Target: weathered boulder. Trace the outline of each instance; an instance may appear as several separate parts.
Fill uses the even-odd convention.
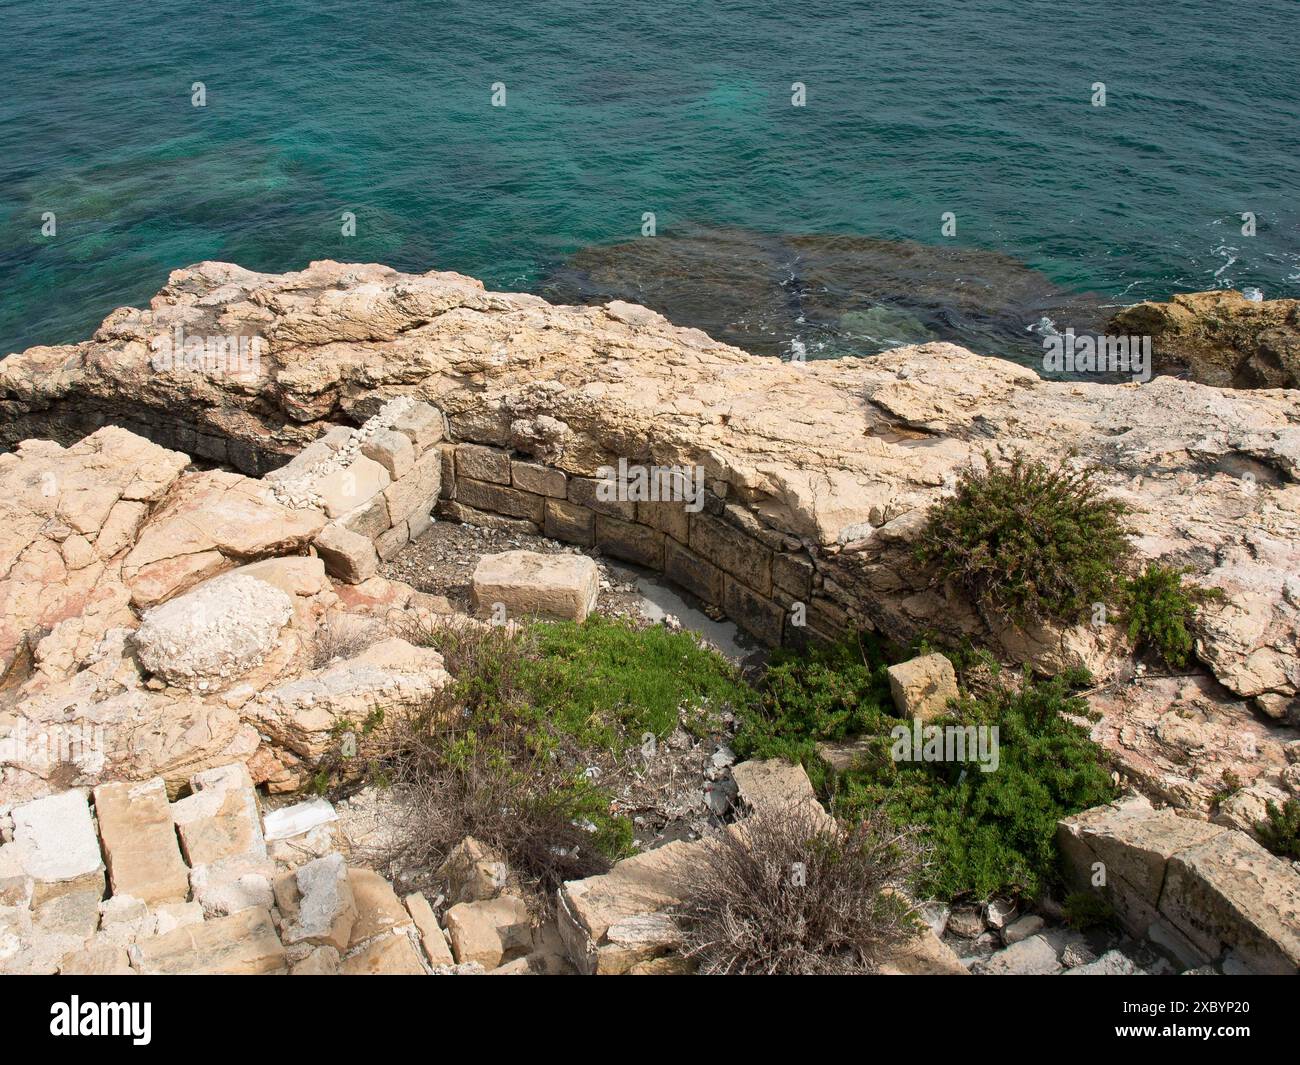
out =
[[[490,615],[501,606],[509,619],[516,619],[534,616],[561,620],[582,621],[594,607],[599,591],[599,571],[593,560],[581,555],[547,555],[526,551],[511,551],[484,556],[477,565],[472,578],[473,594],[481,614]]]
[[[447,897],[452,903],[471,902],[493,898],[501,892],[507,882],[507,866],[503,859],[472,837],[465,837],[449,854],[436,873],[438,879],[447,885]]]
[[[959,697],[955,672],[949,659],[941,653],[932,653],[890,666],[887,671],[893,701],[901,716],[909,720],[915,717],[929,720],[943,713],[949,702]]]
[[[147,611],[133,638],[139,661],[152,673],[172,684],[205,691],[219,689],[257,666],[274,647],[282,629],[294,615],[291,597],[270,583],[249,575],[227,574],[208,581],[186,593]]]
[[[1300,388],[1300,301],[1292,299],[1250,300],[1235,290],[1218,290],[1210,292],[1175,294],[1168,303],[1144,302],[1121,310],[1112,317],[1109,329],[1135,336],[1151,336],[1156,371],[1166,373],[1188,372],[1193,380],[1218,387],[1257,388]]]
[[[522,900],[510,896],[453,905],[444,916],[452,951],[459,964],[476,962],[490,969],[529,951],[532,944],[532,924],[527,907]]]

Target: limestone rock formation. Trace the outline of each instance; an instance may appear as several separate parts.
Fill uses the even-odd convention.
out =
[[[1300,388],[1300,300],[1284,299],[1252,301],[1235,290],[1177,294],[1168,302],[1143,302],[1114,314],[1108,327],[1112,332],[1151,337],[1156,371],[1164,373],[1186,373],[1192,380],[1219,387],[1252,388]]]

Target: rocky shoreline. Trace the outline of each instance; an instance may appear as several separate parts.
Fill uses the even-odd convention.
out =
[[[462,618],[466,605],[391,577],[436,520],[558,541],[658,572],[771,647],[860,630],[983,644],[1005,661],[1048,674],[1083,665],[1094,675],[1092,730],[1120,784],[1143,794],[1252,866],[1280,923],[1246,906],[1208,858],[1175,894],[1137,882],[1121,910],[1144,937],[1159,919],[1176,931],[1187,962],[1232,954],[1264,972],[1300,963],[1297,873],[1249,839],[1266,803],[1300,795],[1300,485],[1300,392],[1234,390],[1161,376],[1142,386],[1045,381],[1026,369],[942,343],[897,349],[877,357],[794,364],[748,355],[637,306],[561,307],[527,295],[488,292],[470,277],[323,262],[295,274],[263,275],[215,262],[175,272],[147,310],[120,309],[84,344],[30,349],[0,362],[5,451],[0,466],[0,884],[19,924],[55,898],[84,895],[83,872],[58,876],[30,863],[31,804],[66,803],[78,825],[90,793],[104,846],[100,790],[129,785],[158,792],[157,822],[204,793],[204,773],[247,772],[236,792],[247,810],[254,785],[270,796],[299,792],[342,721],[363,721],[375,707],[414,706],[449,679],[439,653],[401,638],[408,625]],[[1194,664],[1178,676],[1146,667],[1114,625],[1016,627],[974,609],[955,589],[932,586],[911,558],[921,519],[968,465],[1017,454],[1099,464],[1107,490],[1131,506],[1138,556],[1179,566],[1222,595],[1199,615]],[[251,875],[267,919],[247,928],[246,906],[202,903],[210,885],[190,855],[181,898],[270,950],[292,909],[263,865],[210,880],[213,899]],[[601,499],[599,469],[619,462],[705,471],[701,507]],[[260,338],[260,363],[238,369],[157,359],[159,337]],[[598,971],[611,923],[595,913],[575,916],[563,955],[581,971]],[[315,649],[323,630],[344,623],[382,629],[382,639],[322,662]],[[1117,856],[1152,845],[1130,815],[1100,831]],[[628,967],[672,953],[654,921],[617,931],[655,944]],[[347,864],[323,854],[337,900]],[[423,972],[436,963],[417,934],[409,944]],[[94,899],[94,935],[116,889]],[[92,923],[85,898],[70,926],[80,933]],[[346,936],[335,961],[373,943]],[[927,964],[955,972],[956,955],[938,953]],[[51,737],[84,745],[55,751]]]

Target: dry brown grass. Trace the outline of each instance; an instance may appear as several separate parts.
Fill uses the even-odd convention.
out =
[[[882,818],[870,819],[854,829],[825,821],[808,805],[758,811],[714,840],[708,858],[692,868],[689,880],[681,885],[684,900],[677,912],[685,940],[684,955],[696,961],[700,974],[775,975],[828,975],[869,973],[901,943],[921,930],[903,893],[922,857],[914,836],[887,828]]]

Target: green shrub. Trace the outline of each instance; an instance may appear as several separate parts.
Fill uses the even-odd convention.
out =
[[[735,747],[744,757],[783,757],[804,762],[821,793],[831,797],[837,812],[852,822],[882,808],[896,826],[916,826],[932,853],[917,887],[933,897],[1031,895],[1057,879],[1056,821],[1115,797],[1109,775],[1085,729],[1063,716],[1088,717],[1087,703],[1071,691],[1089,681],[1081,672],[1046,681],[988,675],[989,689],[977,697],[967,696],[936,724],[999,726],[999,766],[986,774],[976,765],[945,762],[895,762],[891,755],[891,730],[901,723],[894,713],[885,672],[888,662],[881,644],[867,637],[811,648],[805,656],[777,655],[757,691],[757,699],[743,710]],[[855,739],[860,747],[852,768],[835,776],[814,753],[817,741]]]
[[[1123,611],[1129,637],[1138,650],[1151,649],[1169,666],[1177,668],[1185,666],[1194,647],[1191,627],[1198,604],[1222,596],[1218,589],[1206,589],[1184,582],[1185,570],[1152,562],[1137,576],[1125,581],[1122,594]]]
[[[753,699],[742,705],[734,747],[745,758],[783,757],[803,763],[816,778],[815,743],[889,731],[893,706],[886,670],[890,662],[878,640],[866,634],[831,644],[811,644],[802,654],[784,649],[774,653]]]
[[[1094,928],[1108,926],[1114,922],[1115,912],[1109,901],[1099,894],[1091,891],[1078,891],[1070,893],[1066,898],[1063,907],[1065,923],[1077,931],[1087,931]]]
[[[1256,830],[1264,846],[1278,857],[1300,862],[1300,800],[1288,798],[1280,809],[1275,802],[1266,803],[1266,820],[1258,824]]]
[[[939,579],[954,582],[982,607],[1015,621],[1055,619],[1071,623],[1079,621],[1094,603],[1112,603],[1119,576],[1131,549],[1122,520],[1127,507],[1106,496],[1097,482],[1097,468],[1074,470],[1062,463],[1053,468],[1017,453],[1005,467],[997,467],[986,453],[987,471],[967,470],[959,480],[955,494],[932,507],[915,549],[919,561],[934,568]]]

